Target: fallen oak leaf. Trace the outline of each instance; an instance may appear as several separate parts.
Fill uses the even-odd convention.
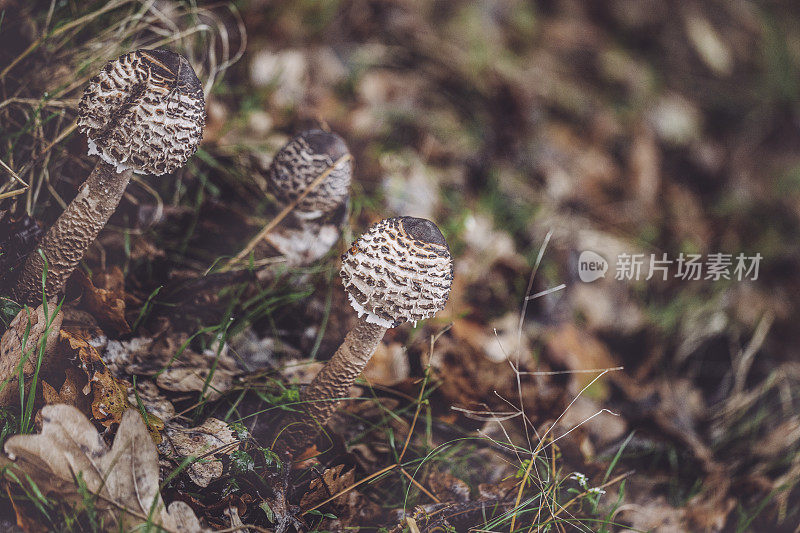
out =
[[[165,438],[159,449],[168,457],[181,460],[187,457],[193,457],[198,459],[187,467],[187,472],[189,477],[197,486],[205,488],[214,480],[222,476],[224,469],[222,457],[229,455],[239,448],[240,442],[234,432],[226,422],[215,418],[209,418],[200,425],[194,428],[185,428],[173,423],[168,424],[165,431]]]
[[[355,480],[354,475],[356,470],[352,469],[343,473],[344,465],[341,464],[325,470],[320,477],[314,478],[310,483],[308,492],[301,497],[300,507],[306,509],[322,501],[354,484]],[[344,495],[333,501],[338,504],[342,504],[346,502]]]
[[[50,385],[49,380],[42,380],[41,385],[41,393],[45,405],[64,404],[75,407],[83,413],[87,413],[91,412],[91,398],[87,395],[89,391],[89,386],[85,374],[78,368],[68,367],[64,373],[64,381],[59,390]],[[36,419],[37,427],[41,425],[41,413],[37,413]]]
[[[128,387],[128,400],[132,406],[137,406],[141,403],[144,407],[148,415],[156,418],[161,422],[162,426],[176,416],[175,406],[160,391],[156,384],[151,381],[143,380],[137,380],[135,388],[131,383]]]
[[[156,383],[163,389],[175,392],[203,392],[207,399],[213,401],[232,388],[234,383],[235,373],[225,368],[220,367],[210,370],[206,367],[198,367],[180,366],[166,369],[156,377]]]
[[[345,492],[327,504],[333,506],[335,514],[338,518],[327,524],[327,528],[338,531],[342,528],[343,524],[358,524],[371,521],[380,514],[380,509],[375,503],[370,501],[358,490],[351,490],[344,492],[348,489],[352,489],[355,484],[355,468],[344,472],[344,465],[340,464],[324,471],[321,475],[310,482],[308,491],[301,499],[301,508],[309,509],[337,494]]]
[[[60,342],[69,350],[76,354],[82,368],[86,374],[93,394],[93,399],[91,407],[93,417],[107,428],[113,424],[121,422],[123,414],[130,406],[127,396],[127,386],[120,380],[114,377],[106,366],[96,348],[85,339],[72,331],[65,329],[60,332],[59,337]]]
[[[42,386],[42,395],[46,404],[66,403],[67,402],[62,402],[58,392],[48,382],[43,380],[41,384]]]
[[[124,274],[118,266],[113,266],[109,271],[98,273],[91,279],[84,273],[79,270],[74,273],[84,290],[81,300],[81,306],[93,316],[104,329],[110,329],[119,336],[130,333],[131,329],[125,318],[125,311]]]
[[[175,533],[193,533],[203,531],[197,518],[187,504],[178,500],[166,508],[159,492],[158,452],[138,412],[128,409],[124,414],[112,446],[108,448],[92,423],[76,408],[62,404],[45,406],[42,410],[42,432],[35,435],[15,435],[6,442],[4,449],[15,468],[28,475],[42,493],[58,496],[59,500],[75,506],[80,505],[82,500],[76,480],[80,477],[86,489],[96,496],[95,509],[109,519],[105,524],[108,531],[126,530],[145,521]]]
[[[79,362],[88,380],[88,388],[84,390],[84,394],[94,393],[91,405],[91,411],[94,418],[106,427],[110,426],[121,421],[123,413],[129,408],[136,408],[135,395],[131,401],[128,393],[129,383],[114,376],[101,357],[99,352],[86,335],[88,330],[66,327],[60,333],[59,339],[63,350],[72,353]],[[149,411],[145,403],[145,422],[155,443],[159,444],[161,440],[161,432],[164,428],[164,422],[157,416]],[[68,376],[71,369],[67,369]],[[72,403],[66,401],[58,403]]]
[[[470,489],[467,483],[446,471],[435,469],[429,473],[427,483],[433,494],[442,501],[465,502],[470,500]]]
[[[60,402],[53,403],[63,403],[77,407],[83,411],[82,407],[88,402],[82,394],[82,388],[81,384],[85,383],[86,377],[82,375],[80,370],[74,367],[70,367],[65,370],[65,379],[59,391]],[[86,409],[88,412],[88,405]]]
[[[209,349],[200,354],[189,348],[187,339],[180,335],[171,335],[167,334],[156,339],[143,337],[135,337],[127,341],[109,341],[105,348],[104,359],[113,370],[139,376],[153,376],[159,388],[174,392],[204,392],[205,397],[210,400],[215,400],[233,387],[234,381],[241,373],[238,369],[235,360],[224,350],[219,353]]]

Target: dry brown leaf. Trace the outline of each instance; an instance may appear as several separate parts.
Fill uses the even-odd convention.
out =
[[[55,307],[52,303],[48,305],[49,316],[49,325],[42,304],[34,310],[27,307],[23,308],[14,319],[0,340],[0,390],[0,405],[7,405],[16,398],[18,400],[18,379],[20,362],[24,361],[22,370],[26,380],[35,373],[39,351],[44,343],[44,356],[41,368],[46,368],[57,339],[63,316],[61,312],[53,316]]]
[[[613,357],[604,344],[591,335],[580,329],[571,323],[565,323],[552,330],[547,339],[547,343],[549,359],[571,371],[578,372],[570,375],[575,393],[580,390],[594,380],[598,373],[584,372],[588,370],[611,368],[618,366]],[[603,380],[599,380],[594,383],[592,392],[595,399],[604,399],[608,394],[608,385]]]
[[[354,483],[354,470],[343,473],[344,465],[342,464],[324,471],[321,477],[317,477],[311,481],[308,492],[301,498],[301,508],[308,508],[326,499],[340,491],[348,487]],[[346,498],[342,496],[333,501],[334,503],[341,504],[346,504]]]
[[[602,404],[584,396],[576,397],[569,408],[564,412],[560,422],[565,431],[579,426],[584,430],[579,433],[582,437],[586,434],[592,437],[592,442],[602,446],[610,445],[624,437],[628,430],[628,423],[624,418],[603,410]]]
[[[224,368],[215,368],[212,375],[210,369],[206,366],[191,367],[187,366],[170,367],[156,377],[156,382],[160,388],[176,392],[190,392],[203,391],[209,400],[214,400],[233,386],[234,373]]]
[[[138,337],[125,341],[109,341],[104,352],[105,359],[116,372],[122,371],[141,376],[156,376],[156,384],[163,389],[176,392],[194,392],[205,391],[206,397],[212,400],[217,398],[232,387],[234,379],[239,373],[234,359],[223,350],[218,356],[212,349],[199,353],[187,348],[184,343],[188,337],[181,335],[164,335],[155,339],[142,337]],[[212,367],[214,373],[209,380]]]
[[[319,361],[306,359],[290,359],[284,363],[281,369],[281,374],[288,383],[295,384],[309,384],[325,364]]]
[[[125,318],[125,306],[124,275],[119,267],[113,266],[108,271],[96,273],[91,280],[80,270],[76,271],[77,278],[82,286],[84,291],[81,301],[82,306],[93,316],[104,329],[109,329],[117,335],[129,334],[131,330]]]
[[[644,498],[639,497],[635,498],[642,501],[623,506],[625,507],[620,510],[618,521],[630,524],[628,531],[652,531],[660,533],[680,533],[691,530],[688,523],[687,510],[683,508],[677,508],[669,504],[663,496],[652,498],[647,494]]]
[[[437,392],[443,394],[443,401],[467,409],[477,408],[481,411],[491,410],[497,412],[506,412],[510,407],[502,398],[514,398],[520,396],[524,399],[526,411],[533,412],[538,409],[543,409],[558,400],[563,391],[549,391],[542,383],[529,379],[523,379],[521,383],[522,391],[518,390],[513,370],[507,362],[499,363],[490,360],[454,334],[453,336],[443,336],[437,339],[434,356],[429,360],[436,373],[436,377],[441,381]],[[523,366],[522,371],[529,370]]]
[[[42,395],[44,399],[46,404],[50,404],[65,403],[60,401],[60,398],[58,393],[50,384],[45,381],[42,381]]]
[[[94,395],[91,408],[93,417],[106,427],[121,421],[124,411],[130,407],[127,397],[127,387],[119,380],[114,377],[105,365],[96,349],[85,339],[68,330],[62,330],[60,334],[61,343],[76,355],[89,380]]]
[[[368,362],[363,372],[364,375],[371,384],[375,384],[387,386],[393,386],[403,381],[409,377],[410,373],[410,367],[406,353],[402,344],[395,342],[389,343],[380,343],[375,352]]]
[[[470,490],[468,484],[462,480],[445,471],[434,470],[428,475],[427,484],[431,490],[441,501],[456,502],[464,502],[470,500]]]
[[[338,531],[343,529],[343,525],[364,523],[372,519],[380,513],[379,507],[373,502],[364,497],[358,490],[351,490],[337,498],[330,503],[337,509],[335,513],[338,518],[327,525],[327,529]],[[308,492],[301,498],[301,508],[308,508],[353,485],[355,478],[355,469],[343,473],[344,465],[338,465],[324,471],[321,477],[317,477],[311,481]]]
[[[129,528],[149,519],[170,531],[186,533],[203,531],[190,507],[182,502],[175,502],[166,509],[159,493],[158,453],[138,412],[130,409],[124,414],[111,449],[108,448],[92,423],[76,408],[60,404],[47,406],[42,409],[43,424],[41,433],[36,435],[15,435],[6,442],[5,451],[18,469],[31,477],[41,491],[73,505],[80,505],[81,499],[75,479],[80,476],[88,491],[97,495],[96,509],[106,515],[109,531]]]
[[[174,405],[162,394],[156,384],[151,381],[141,380],[137,382],[135,392],[132,384],[128,388],[128,399],[131,405],[136,405],[140,402],[144,405],[148,414],[156,417],[165,423],[175,417],[176,411]]]
[[[86,338],[82,338],[79,330],[65,329],[60,332],[60,340],[64,349],[70,351],[79,361],[88,379],[93,396],[91,411],[94,418],[106,427],[120,422],[125,411],[135,406],[128,398],[128,383],[115,377],[105,364],[96,348]],[[164,423],[159,417],[147,412],[147,426],[155,442],[160,443],[161,439],[160,430],[164,429]],[[88,395],[88,390],[83,392]]]
[[[200,459],[188,467],[187,471],[190,478],[195,484],[201,487],[206,487],[215,479],[223,475],[223,464],[220,458],[224,455],[229,455],[239,448],[239,441],[226,422],[215,418],[209,418],[199,426],[191,429],[178,426],[174,424],[168,424],[165,430],[165,438],[160,448],[167,457],[182,459],[186,457],[194,457]]]
[[[65,372],[65,380],[59,390],[60,403],[64,403],[78,407],[79,406],[78,402],[83,398],[82,391],[83,387],[81,384],[85,384],[86,377],[80,374],[79,370],[75,368],[67,368]]]
[[[478,489],[479,499],[493,501],[491,500],[504,501],[516,494],[515,490],[518,488],[518,480],[513,476],[509,476],[496,483],[482,483],[478,485]]]

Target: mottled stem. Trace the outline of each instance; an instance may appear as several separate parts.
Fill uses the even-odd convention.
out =
[[[90,246],[115,210],[131,177],[132,171],[128,169],[118,174],[114,166],[101,161],[95,167],[82,186],[78,194],[46,234],[39,245],[47,260],[48,272],[45,284],[45,292],[48,298],[56,296],[62,292],[67,280],[82,258],[86,250]],[[42,286],[41,281],[44,265],[44,260],[36,249],[28,257],[12,294],[18,302],[33,305],[40,303],[42,298]]]
[[[348,333],[343,342],[333,356],[301,394],[301,408],[304,412],[292,414],[284,425],[285,427],[279,438],[279,447],[294,453],[307,447],[321,430],[338,407],[340,400],[346,397],[355,380],[361,373],[383,337],[387,328],[367,322],[360,318],[355,328]]]

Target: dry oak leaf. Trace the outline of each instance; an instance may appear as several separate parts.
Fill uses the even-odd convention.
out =
[[[91,280],[80,270],[76,271],[77,278],[84,290],[80,304],[97,320],[104,330],[109,329],[118,335],[128,334],[132,331],[125,318],[125,311],[124,274],[118,266],[113,266],[106,272],[96,273]]]
[[[430,472],[428,476],[427,483],[431,490],[441,501],[454,502],[465,502],[470,500],[470,489],[467,483],[448,472],[436,469]]]
[[[618,366],[618,363],[603,343],[593,336],[578,328],[572,323],[565,323],[552,329],[546,333],[548,356],[550,360],[576,373],[570,375],[572,387],[576,392],[589,384],[597,376],[594,372],[585,373],[586,370],[612,368]],[[601,380],[593,383],[591,393],[592,399],[599,400],[605,399],[609,393],[609,385]]]
[[[165,431],[165,438],[160,448],[163,454],[174,459],[182,459],[186,457],[194,457],[199,460],[190,465],[187,470],[188,476],[196,485],[205,488],[214,480],[222,476],[224,468],[221,456],[230,454],[239,448],[240,442],[227,423],[215,418],[209,418],[200,425],[194,428],[185,428],[173,423],[167,424]]]
[[[26,382],[35,373],[39,352],[44,344],[44,355],[41,368],[47,368],[49,357],[53,351],[63,317],[62,311],[54,314],[56,307],[51,302],[48,306],[48,314],[44,310],[44,304],[40,305],[34,310],[27,307],[23,308],[12,321],[0,340],[0,405],[8,405],[12,401],[18,401],[18,383],[19,367],[21,362]]]
[[[65,329],[60,332],[60,340],[66,348],[76,354],[81,366],[86,373],[93,395],[91,407],[93,417],[103,425],[107,427],[120,422],[125,411],[134,406],[128,401],[127,383],[114,377],[103,361],[97,349],[93,346],[76,331],[69,331]],[[147,426],[156,443],[160,442],[160,435],[159,430],[163,429],[164,423],[157,417],[148,413]]]
[[[355,482],[353,469],[347,472],[341,473],[345,466],[342,464],[324,471],[321,477],[318,477],[312,480],[309,486],[309,490],[301,499],[301,508],[308,508],[322,501],[353,484]],[[347,503],[343,496],[338,498],[334,503],[341,504]]]
[[[46,404],[67,403],[69,402],[61,401],[60,397],[59,392],[46,381],[42,381],[42,395]]]
[[[97,496],[95,504],[97,510],[102,513],[104,526],[107,531],[128,530],[138,524],[149,522],[169,531],[179,533],[192,533],[204,531],[190,507],[183,502],[177,501],[166,508],[159,492],[158,452],[138,412],[132,409],[125,412],[110,450],[91,422],[76,408],[62,404],[45,406],[42,410],[42,432],[36,435],[15,435],[7,441],[4,448],[15,467],[28,475],[41,491],[73,505],[80,505],[81,501],[76,480],[80,476],[88,491]]]
[[[135,390],[131,383],[128,387],[128,400],[132,406],[137,406],[140,402],[144,405],[149,417],[156,417],[165,424],[177,415],[174,405],[160,391],[156,384],[151,381],[140,380],[136,384]]]
[[[235,372],[221,366],[210,370],[213,361],[204,366],[175,366],[167,369],[156,377],[156,383],[163,389],[175,392],[202,392],[207,399],[213,401],[232,388],[234,383]]]
[[[203,392],[208,400],[215,400],[233,387],[235,377],[240,374],[234,359],[223,350],[219,355],[210,349],[200,353],[187,348],[186,343],[187,337],[180,335],[164,335],[156,339],[141,337],[136,337],[126,341],[110,341],[105,348],[105,360],[112,369],[140,376],[155,376],[155,382],[162,389],[175,392]]]
[[[330,503],[335,509],[335,513],[338,518],[326,523],[325,528],[334,531],[342,531],[346,525],[361,524],[374,520],[381,512],[380,508],[373,502],[369,500],[358,490],[350,490]],[[321,502],[334,494],[353,486],[355,479],[355,468],[343,473],[344,465],[338,465],[324,471],[321,477],[317,477],[311,481],[308,492],[301,498],[301,508],[307,509]]]

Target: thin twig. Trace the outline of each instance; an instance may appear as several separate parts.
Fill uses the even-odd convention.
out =
[[[26,189],[29,187],[29,184],[22,180],[13,169],[9,166],[0,158],[0,165],[11,175],[13,179],[19,183]]]
[[[424,493],[436,503],[441,503],[441,500],[429,491],[420,483],[414,479],[414,477],[409,474],[404,468],[400,467],[400,471],[409,479],[411,483]]]
[[[21,174],[27,172],[32,165],[37,162],[41,157],[45,155],[56,145],[77,129],[77,122],[75,119],[72,123],[59,133],[57,137],[46,146],[37,154],[31,157],[29,162],[24,165],[21,170]]]
[[[25,188],[22,188],[24,189],[20,189],[7,192],[3,193],[0,194],[0,200],[8,198],[19,195],[24,193],[29,189]]]
[[[399,466],[398,464],[392,464],[382,469],[343,489],[330,497],[315,505],[302,511],[301,516],[326,504],[349,492],[359,486],[377,477],[390,471]]]
[[[775,317],[772,312],[768,312],[759,322],[751,339],[745,348],[739,352],[735,373],[732,397],[738,395],[743,391],[747,375],[752,365],[755,356],[762,346],[772,326]]]

